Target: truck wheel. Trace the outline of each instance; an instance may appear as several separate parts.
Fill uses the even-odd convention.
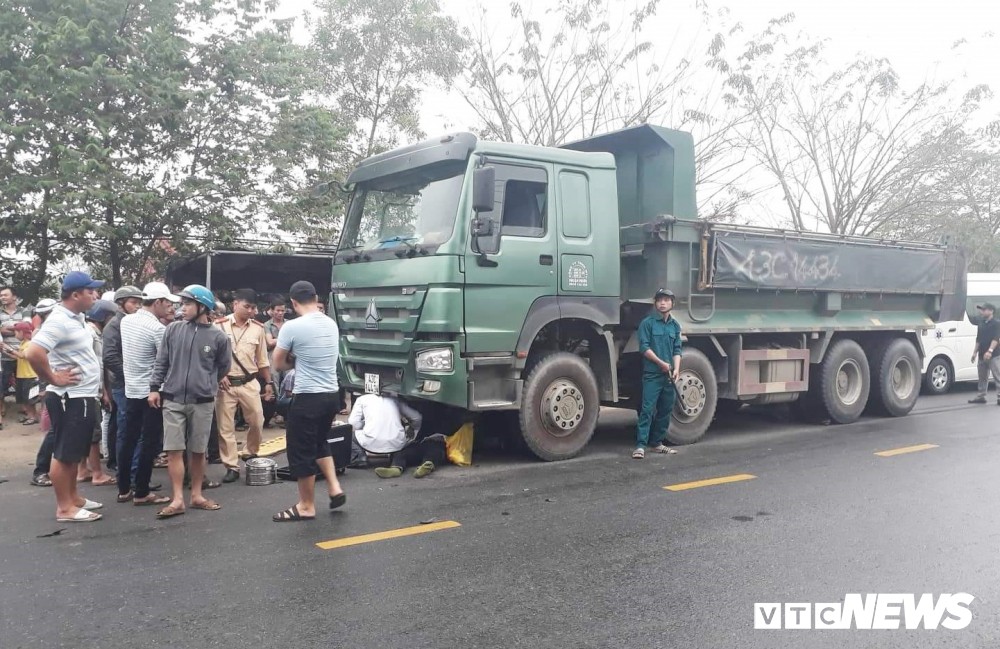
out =
[[[895,417],[903,416],[909,413],[915,405],[920,389],[920,362],[919,355],[912,342],[904,338],[895,338],[876,350],[872,360],[871,394],[870,401],[874,409],[880,413]]]
[[[544,357],[533,366],[525,381],[520,412],[520,427],[524,441],[533,454],[546,462],[573,458],[585,447],[594,433],[599,413],[599,393],[596,377],[587,362],[572,353],[558,352]]]
[[[932,394],[945,394],[950,390],[954,382],[954,376],[952,368],[949,362],[943,357],[936,357],[929,364],[924,379],[924,386],[927,393]]]
[[[819,395],[821,404],[831,420],[837,423],[851,423],[859,418],[867,404],[870,390],[870,373],[868,360],[862,347],[854,340],[844,339],[835,343],[828,351],[819,371]]]
[[[680,376],[677,382],[678,398],[675,403],[672,419],[666,438],[672,444],[681,445],[694,443],[704,436],[715,415],[717,403],[717,386],[715,373],[710,361],[702,352],[693,348],[687,348],[683,350]]]

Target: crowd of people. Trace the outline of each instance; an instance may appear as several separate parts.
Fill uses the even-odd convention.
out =
[[[23,425],[40,425],[44,434],[30,483],[53,488],[59,522],[100,521],[103,503],[80,495],[79,484],[117,485],[117,503],[156,507],[157,518],[176,517],[191,508],[215,512],[222,506],[203,492],[222,485],[205,477],[206,462],[215,461],[226,466],[225,483],[240,479],[241,463],[258,455],[265,423],[275,419],[280,396],[286,403],[284,413],[289,471],[298,483],[299,498],[293,505],[271,517],[278,523],[316,518],[315,481],[318,470],[326,480],[330,510],[347,502],[330,455],[327,433],[343,405],[336,372],[339,334],[335,321],[327,316],[313,284],[301,280],[290,288],[288,300],[297,317],[287,321],[285,299],[271,301],[266,322],[258,319],[257,295],[250,288],[234,292],[231,314],[209,289],[195,284],[175,293],[163,282],[151,282],[142,288],[127,286],[99,295],[105,284],[77,270],[63,278],[59,300],[42,299],[34,307],[22,305],[14,288],[0,289],[3,386],[13,382]],[[161,485],[151,484],[154,467],[166,466],[172,495],[160,495]],[[245,421],[246,438],[241,450],[237,437],[237,419]]]

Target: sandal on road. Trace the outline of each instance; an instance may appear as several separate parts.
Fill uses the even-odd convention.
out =
[[[117,485],[117,478],[113,476],[105,476],[104,480],[97,481],[92,479],[91,481],[94,486],[106,486]]]
[[[177,516],[184,514],[186,510],[182,507],[175,507],[171,505],[164,508],[157,512],[156,517],[158,519],[164,519]]]
[[[661,443],[661,444],[650,448],[650,451],[654,453],[665,454],[677,454],[676,450],[665,445]]]
[[[151,494],[149,496],[142,498],[133,498],[133,505],[138,506],[145,506],[160,505],[169,503],[172,499],[167,496],[162,496]]]
[[[21,422],[23,425],[30,426],[36,425],[40,422],[36,419],[32,418],[29,418]]]
[[[30,482],[31,485],[41,487],[52,487],[52,482],[48,475],[49,474],[41,474],[39,475],[33,476]]]
[[[296,505],[294,505],[288,509],[275,514],[271,519],[275,522],[294,522],[311,520],[315,520],[315,515],[307,516],[300,513]]]
[[[329,503],[329,509],[335,509],[340,507],[346,504],[346,493],[342,493],[330,496]]]
[[[631,456],[634,459],[644,459],[645,453],[644,448],[636,448],[633,452]]]
[[[103,508],[103,504],[89,499],[85,499],[85,503],[80,507],[86,510],[91,511]]]
[[[57,517],[55,521],[62,523],[74,523],[93,522],[101,519],[102,515],[80,508],[72,517]]]
[[[132,501],[134,496],[134,491],[130,491],[124,494],[117,494],[117,503],[126,503]]]
[[[190,507],[194,509],[209,511],[215,511],[221,509],[221,505],[214,501],[207,499],[199,503],[192,502]]]

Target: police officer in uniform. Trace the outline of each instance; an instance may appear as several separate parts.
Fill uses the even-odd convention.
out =
[[[673,292],[663,287],[655,291],[654,300],[655,311],[641,321],[638,331],[639,347],[642,357],[642,403],[638,421],[636,447],[632,455],[636,460],[644,458],[647,443],[653,453],[675,453],[663,441],[667,433],[676,397],[674,382],[679,378],[681,357],[681,327],[671,314],[675,299]]]
[[[263,413],[260,385],[264,385],[264,399],[269,401],[275,398],[271,377],[267,349],[266,331],[263,325],[255,319],[257,309],[256,294],[252,289],[240,289],[234,293],[233,312],[219,324],[229,339],[233,355],[232,366],[227,376],[222,380],[216,404],[216,416],[219,433],[220,456],[227,469],[223,482],[230,483],[240,479],[239,459],[248,459],[257,455],[261,441],[263,422]],[[249,426],[243,453],[238,457],[235,424],[235,416],[238,405]]]

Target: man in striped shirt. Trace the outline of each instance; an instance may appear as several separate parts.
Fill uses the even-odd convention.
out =
[[[151,493],[149,487],[154,461],[162,441],[163,427],[161,410],[149,406],[150,380],[165,328],[161,321],[180,300],[164,283],[152,282],[143,287],[142,306],[136,313],[122,317],[120,327],[125,385],[126,409],[124,439],[118,446],[118,503],[132,501],[134,505],[158,505],[170,502],[170,498]],[[139,458],[133,486],[131,477],[132,458],[138,446]]]
[[[90,522],[100,520],[102,516],[93,512],[104,505],[80,496],[77,491],[77,472],[79,463],[88,455],[99,407],[97,399],[101,384],[101,368],[93,346],[93,338],[85,323],[83,314],[97,301],[96,289],[103,286],[103,282],[93,280],[88,274],[78,271],[67,273],[62,286],[61,303],[55,307],[26,349],[26,359],[43,382],[47,383],[46,407],[49,412],[54,439],[50,475],[57,502],[56,519],[60,522]]]

